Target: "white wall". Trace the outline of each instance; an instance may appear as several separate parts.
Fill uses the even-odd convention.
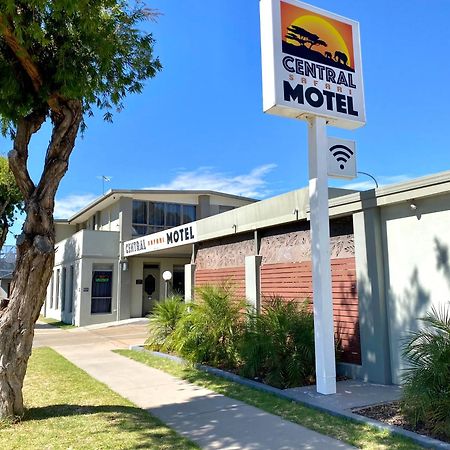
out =
[[[448,210],[450,203],[450,194],[437,197],[415,201],[417,208],[414,212],[410,207],[410,202],[384,207],[381,212],[384,247],[384,259],[385,275],[392,374],[394,383],[400,384],[402,371],[405,366],[401,356],[402,340],[409,330],[417,330],[419,323],[416,318],[424,316],[432,307],[448,303],[450,299],[450,214]]]
[[[117,312],[117,271],[119,248],[119,232],[107,232],[83,230],[56,244],[55,263],[52,279],[47,289],[47,296],[44,310],[47,317],[53,318],[77,325],[83,325],[107,322],[116,320]],[[99,314],[91,315],[90,311],[91,305],[92,264],[112,264],[114,269],[113,274],[112,312],[108,314]],[[68,302],[70,295],[70,268],[74,265],[73,300],[74,304],[72,313],[69,313]],[[64,267],[66,271],[66,307],[64,312],[61,307],[62,291],[62,276]],[[56,294],[58,269],[59,271],[59,286],[58,307],[56,307]],[[53,293],[53,308],[50,301],[52,291]]]

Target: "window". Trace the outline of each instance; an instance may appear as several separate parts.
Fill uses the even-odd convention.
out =
[[[152,202],[148,202],[137,200],[133,200],[133,208],[132,223],[133,231],[133,236],[140,236],[153,233],[194,221],[196,220],[196,205],[185,205],[173,203]]]
[[[149,222],[147,222],[151,225],[158,226],[164,226],[164,203],[156,203],[150,202],[148,203],[149,213]]]
[[[113,276],[112,266],[109,268],[94,268],[92,275],[91,314],[107,314],[111,313],[112,303],[112,274]]]
[[[62,270],[61,289],[61,310],[64,311],[65,311],[66,290],[66,270],[65,266]]]
[[[166,204],[166,221],[165,225],[168,227],[174,227],[180,225],[181,225],[181,205],[175,204]]]
[[[132,223],[135,224],[147,224],[147,215],[146,202],[142,201],[133,201],[132,212]]]
[[[184,224],[192,222],[196,220],[196,207],[193,205],[183,205],[183,210],[182,208],[183,214],[182,219],[182,224]]]
[[[56,280],[55,299],[55,309],[59,309],[59,304],[60,286],[60,269],[57,269],[56,274]]]
[[[51,278],[50,282],[49,297],[50,309],[53,309],[54,297],[54,274],[53,272]]]
[[[72,265],[70,266],[69,275],[69,295],[68,299],[69,313],[73,312],[73,297],[74,291],[73,293],[74,287],[74,266]]]

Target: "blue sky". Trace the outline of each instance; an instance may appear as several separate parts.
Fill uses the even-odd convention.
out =
[[[155,0],[149,4],[163,13],[157,22],[144,25],[153,32],[156,42],[155,51],[164,66],[163,71],[147,83],[144,94],[128,97],[124,112],[115,115],[113,125],[102,122],[101,115],[88,120],[88,129],[84,137],[78,139],[70,164],[69,171],[61,184],[57,197],[56,217],[66,217],[102,193],[102,174],[112,177],[106,188],[127,189],[154,188],[195,189],[212,189],[262,198],[305,186],[308,180],[306,122],[262,114],[262,106],[258,0],[187,0],[179,1]],[[367,125],[355,132],[330,128],[327,134],[356,140],[358,148],[358,169],[373,174],[382,185],[450,169],[450,145],[448,139],[450,92],[450,28],[448,22],[450,7],[448,0],[395,2],[383,0],[363,2],[347,0],[315,0],[312,4],[360,22],[367,121]],[[32,177],[36,180],[40,173],[49,132],[48,128],[33,139],[30,160]],[[362,190],[374,185],[366,176],[356,180]],[[0,153],[8,153],[12,144],[3,138],[0,142]],[[341,186],[342,182],[330,180],[330,185]]]

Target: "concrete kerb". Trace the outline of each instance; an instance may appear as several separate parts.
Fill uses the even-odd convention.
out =
[[[269,393],[278,397],[303,405],[305,405],[314,409],[334,416],[343,418],[372,426],[379,429],[408,438],[424,447],[440,450],[450,450],[450,444],[425,436],[391,425],[386,424],[354,413],[328,408],[308,402],[307,400],[301,401],[295,398],[289,393],[277,388],[244,378],[238,375],[205,365],[196,364],[196,368],[210,374],[229,380],[254,389]],[[159,352],[155,352],[147,350],[142,346],[134,346],[129,347],[130,350],[147,353],[163,358],[171,360],[183,365],[186,361],[180,357]]]

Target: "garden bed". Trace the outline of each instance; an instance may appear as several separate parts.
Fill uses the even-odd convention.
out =
[[[449,443],[450,443],[450,440],[446,439],[442,436],[438,436],[425,427],[419,427],[415,428],[411,426],[403,415],[400,408],[400,402],[398,401],[381,404],[359,409],[354,409],[352,412],[372,419],[410,431]]]

